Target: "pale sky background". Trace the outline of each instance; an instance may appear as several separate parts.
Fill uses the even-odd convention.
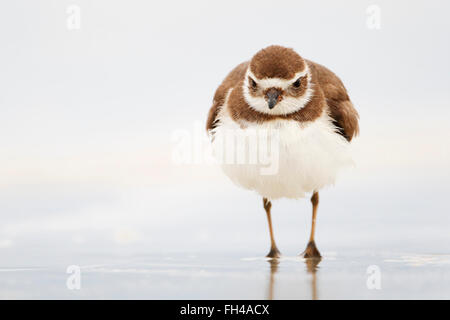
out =
[[[155,254],[175,252],[198,253],[218,250],[257,255],[265,254],[269,244],[265,217],[259,196],[232,185],[217,167],[202,165],[175,165],[171,160],[173,131],[182,130],[193,132],[197,123],[204,124],[216,88],[231,69],[267,45],[278,44],[291,47],[304,57],[327,66],[341,77],[361,117],[361,136],[354,141],[356,168],[342,175],[336,186],[324,191],[318,218],[318,244],[325,253],[355,245],[372,249],[423,252],[444,252],[450,239],[449,191],[450,173],[450,93],[449,1],[163,1],[83,1],[15,0],[0,4],[0,178],[0,253],[11,264],[53,264],[66,252],[141,252]],[[310,200],[276,202],[273,209],[276,236],[282,251],[292,254],[302,251],[309,235]],[[68,31],[66,7],[74,4],[81,8],[81,29]],[[366,26],[368,6],[374,4],[381,8],[381,30],[371,30]],[[34,260],[43,255],[46,260]]]

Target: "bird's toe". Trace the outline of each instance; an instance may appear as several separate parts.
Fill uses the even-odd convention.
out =
[[[321,255],[319,251],[316,246],[315,242],[314,241],[310,241],[307,246],[305,250],[301,255],[303,255],[304,258],[321,258]]]
[[[281,257],[281,254],[279,250],[275,247],[276,248],[271,248],[270,252],[266,255],[266,257],[271,258],[277,258]]]

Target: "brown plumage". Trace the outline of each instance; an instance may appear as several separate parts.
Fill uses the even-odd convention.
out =
[[[208,131],[214,128],[216,124],[217,114],[224,103],[228,90],[233,88],[230,98],[230,106],[233,111],[233,117],[243,119],[247,121],[254,122],[266,121],[276,119],[292,119],[300,122],[311,121],[319,117],[323,108],[327,108],[336,126],[341,134],[349,141],[360,132],[358,122],[359,116],[353,105],[341,80],[331,71],[325,67],[309,60],[304,60],[310,69],[314,88],[314,95],[309,103],[302,109],[294,113],[286,115],[275,115],[263,114],[252,109],[245,100],[243,94],[242,89],[247,69],[250,65],[252,72],[259,77],[276,77],[288,79],[293,76],[295,72],[302,71],[304,67],[301,63],[295,63],[294,67],[285,63],[277,62],[267,64],[268,59],[275,56],[272,54],[261,55],[259,52],[252,60],[240,64],[228,74],[216,91],[207,121],[207,129]],[[277,54],[284,53],[288,61],[295,62],[291,54],[292,49],[282,48],[286,50],[278,50],[278,46],[273,46]],[[266,66],[265,68],[258,67],[260,64]],[[267,50],[267,48],[260,51]]]
[[[359,116],[352,103],[342,82],[332,71],[321,65],[311,61],[307,61],[310,68],[316,75],[319,84],[325,96],[331,117],[333,118],[337,127],[340,128],[340,133],[349,141],[359,133],[359,126],[358,122]]]
[[[250,62],[250,67],[253,73],[258,79],[271,78],[291,79],[296,72],[303,71],[305,67],[305,61],[292,49],[279,46],[271,46],[257,52]]]

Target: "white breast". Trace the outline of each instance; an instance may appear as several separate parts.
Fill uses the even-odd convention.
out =
[[[233,182],[247,189],[254,190],[264,197],[271,199],[282,198],[297,198],[304,197],[307,192],[317,191],[327,185],[334,184],[338,172],[341,168],[353,164],[351,157],[350,145],[345,138],[338,134],[328,115],[324,112],[321,117],[311,122],[301,124],[292,120],[281,120],[266,122],[262,124],[245,123],[244,127],[230,118],[227,108],[222,108],[219,117],[219,125],[214,129],[213,150],[225,173]],[[245,140],[245,145],[241,142]]]

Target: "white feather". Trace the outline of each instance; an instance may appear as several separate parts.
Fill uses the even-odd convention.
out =
[[[237,136],[250,135],[257,131],[268,132],[269,139],[276,139],[278,143],[277,149],[278,159],[271,159],[278,162],[276,170],[269,174],[264,174],[263,169],[269,165],[260,163],[254,164],[248,163],[240,164],[234,163],[228,164],[218,159],[222,164],[223,171],[234,183],[247,189],[254,190],[262,196],[271,199],[284,198],[299,198],[304,197],[306,193],[317,191],[328,185],[334,184],[338,172],[341,168],[353,164],[351,157],[350,146],[346,139],[337,133],[336,129],[326,111],[317,119],[311,122],[301,123],[291,120],[283,120],[269,121],[261,124],[251,123],[237,123],[229,116],[226,99],[224,106],[218,116],[219,120],[218,126],[214,130],[213,150],[216,156],[222,154],[225,147],[225,153],[238,151],[236,145],[230,145],[224,146],[222,138],[233,133]],[[247,148],[247,153],[251,149]]]

